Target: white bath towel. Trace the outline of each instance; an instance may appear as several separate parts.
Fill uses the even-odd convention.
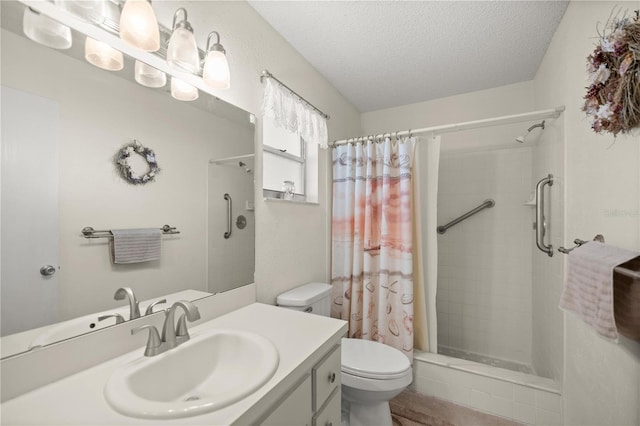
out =
[[[618,335],[613,308],[613,282],[614,276],[613,269],[617,266],[639,256],[639,253],[597,242],[588,242],[570,252],[568,263],[568,271],[564,290],[560,302],[560,308],[574,313],[598,333],[603,336],[610,339],[617,339]]]
[[[143,228],[139,229],[118,229],[111,230],[113,237],[113,242],[111,246],[112,257],[113,263],[122,264],[126,264],[143,262],[160,259],[161,251],[161,239],[162,231],[157,228]]]

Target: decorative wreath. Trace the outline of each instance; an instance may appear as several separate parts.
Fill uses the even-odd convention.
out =
[[[590,84],[584,97],[585,101],[583,109],[591,120],[591,127],[596,133],[609,132],[615,135],[621,132],[626,133],[632,129],[640,126],[640,11],[634,11],[634,17],[624,16],[620,18],[612,12],[602,32],[598,31],[599,41],[594,51],[587,59]]]
[[[155,177],[160,171],[154,152],[150,149],[140,144],[137,140],[133,140],[132,143],[126,145],[119,150],[115,157],[115,161],[116,167],[120,175],[128,182],[135,185],[144,184],[154,180]],[[134,153],[143,157],[147,163],[149,168],[145,174],[140,175],[136,174],[129,164],[128,160]]]

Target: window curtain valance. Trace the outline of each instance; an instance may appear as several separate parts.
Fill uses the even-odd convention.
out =
[[[318,144],[321,148],[328,148],[328,139],[327,120],[315,110],[288,90],[269,77],[266,81],[263,103],[263,115],[272,119],[277,126],[286,129],[291,132],[299,134],[306,142]]]

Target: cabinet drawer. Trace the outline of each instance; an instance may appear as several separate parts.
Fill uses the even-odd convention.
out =
[[[313,426],[341,426],[341,388],[335,388],[326,404],[322,408],[313,418]]]
[[[293,390],[285,400],[281,402],[277,408],[260,424],[263,426],[278,426],[293,425],[297,426],[308,425],[312,415],[311,398],[311,393],[312,384],[310,375],[297,387]]]
[[[341,351],[338,344],[328,355],[313,368],[312,377],[313,375],[313,410],[316,411],[322,406],[335,389],[341,385]]]

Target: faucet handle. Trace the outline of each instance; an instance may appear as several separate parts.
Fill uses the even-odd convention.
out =
[[[152,303],[146,308],[145,312],[145,316],[153,313],[153,309],[156,305],[164,303],[166,303],[166,299],[162,299]]]
[[[110,318],[115,318],[116,320],[116,324],[120,324],[124,322],[125,321],[124,317],[121,314],[117,313],[113,313],[115,314],[111,314],[100,316],[98,317],[98,321],[102,321],[107,319]]]
[[[186,314],[183,313],[179,318],[177,323],[176,330],[176,340],[178,345],[187,341],[191,338],[188,331]]]
[[[165,351],[166,349],[162,344],[159,333],[156,327],[152,325],[144,325],[132,329],[130,334],[134,335],[141,331],[145,329],[149,329],[149,336],[145,350],[144,355],[148,357],[157,355]]]

